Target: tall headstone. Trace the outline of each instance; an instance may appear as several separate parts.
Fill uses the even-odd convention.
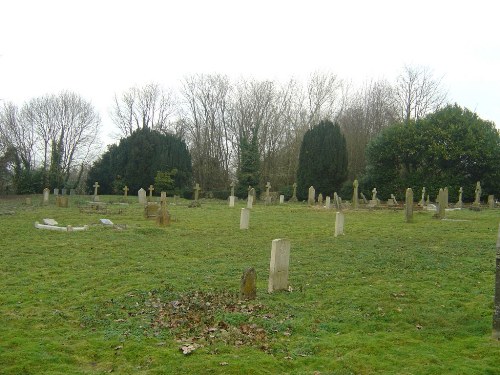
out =
[[[372,193],[372,198],[369,203],[370,206],[372,207],[376,207],[378,204],[377,193],[377,189],[375,188],[373,188]]]
[[[289,201],[290,202],[297,202],[297,198],[296,193],[297,183],[295,183],[291,186],[293,187],[293,192],[292,196]]]
[[[339,197],[337,193],[338,192],[334,192],[333,201],[334,206],[337,210],[341,210],[340,198]]]
[[[147,202],[146,192],[142,187],[138,192],[138,200],[140,204],[146,204]]]
[[[249,209],[253,208],[253,196],[249,190],[247,200],[247,208],[249,208]]]
[[[436,215],[439,219],[443,219],[445,216],[445,196],[444,191],[441,187],[439,190],[438,197],[438,210],[436,214]]]
[[[353,199],[353,208],[355,209],[359,208],[359,203],[358,188],[359,184],[357,179],[355,179],[353,183],[353,196],[352,201]]]
[[[480,206],[481,188],[480,181],[477,181],[475,191],[475,199],[473,205],[474,206]]]
[[[459,196],[458,201],[455,206],[458,208],[463,208],[463,203],[462,199],[463,193],[463,187],[460,187],[459,192]]]
[[[249,208],[243,208],[241,209],[240,220],[240,229],[249,229],[250,210]]]
[[[493,339],[500,340],[500,224],[499,227],[496,245],[496,256],[495,279],[495,290],[494,303],[493,326]]]
[[[65,196],[67,192],[67,189],[66,188],[62,188],[61,193],[64,197]]]
[[[323,205],[323,197],[322,193],[319,193],[318,198],[318,205],[321,206]]]
[[[59,189],[58,188],[54,188],[54,192],[53,190],[55,196],[58,196],[59,194]]]
[[[315,203],[315,190],[313,186],[310,186],[309,190],[308,191],[308,204],[310,205],[314,205]]]
[[[494,195],[488,195],[488,207],[491,209],[495,208],[495,200]]]
[[[426,205],[425,198],[426,188],[424,187],[423,186],[422,191],[421,199],[418,204],[418,205],[424,207]]]
[[[128,186],[125,185],[123,188],[124,194],[124,198],[127,198],[129,189]]]
[[[43,191],[43,203],[44,205],[49,203],[49,198],[50,190],[47,188],[46,187]]]
[[[325,205],[326,209],[330,209],[331,207],[331,200],[330,196],[327,196],[325,200]]]
[[[199,197],[199,192],[201,189],[199,185],[199,183],[196,183],[195,187],[194,188],[194,200],[197,201],[198,201]]]
[[[254,268],[247,268],[244,272],[241,278],[240,287],[240,294],[239,296],[240,300],[252,300],[256,298],[256,272]]]
[[[93,200],[94,202],[98,202],[99,201],[98,190],[98,189],[100,186],[97,181],[96,181],[94,185],[93,184],[94,189],[94,193]]]
[[[161,193],[160,202],[160,206],[157,212],[156,221],[159,226],[169,226],[170,224],[170,216],[169,212],[167,208],[167,203],[166,192],[162,191]]]
[[[407,188],[406,190],[405,199],[405,220],[408,224],[409,223],[413,221],[413,192],[411,188]]]
[[[271,198],[270,193],[271,185],[269,181],[268,181],[266,185],[265,202],[266,204],[270,204],[271,202]]]
[[[340,211],[338,212],[336,212],[335,227],[334,237],[336,237],[340,235],[344,235],[344,213]]]
[[[285,239],[276,239],[272,241],[270,265],[270,271],[268,285],[268,292],[271,293],[277,290],[288,290],[289,286],[288,281],[289,268],[290,248],[291,246],[289,241]]]

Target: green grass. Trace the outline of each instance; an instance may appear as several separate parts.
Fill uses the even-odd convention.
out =
[[[200,208],[188,208],[188,200],[168,207],[175,221],[164,229],[142,217],[142,209],[131,196],[129,206],[110,205],[110,214],[81,214],[76,206],[85,198],[71,198],[69,209],[40,205],[41,196],[33,196],[33,206],[23,205],[24,200],[0,200],[0,212],[14,211],[14,215],[0,215],[0,374],[95,374],[112,372],[122,374],[314,374],[500,374],[500,344],[491,339],[493,306],[495,246],[500,215],[498,210],[447,212],[448,221],[435,220],[430,212],[414,212],[414,223],[405,224],[402,211],[345,211],[345,236],[333,238],[335,211],[310,208],[302,204],[273,206],[255,205],[251,213],[249,230],[239,230],[240,201],[234,209],[225,202],[205,201]],[[290,277],[292,292],[266,293],[272,239],[286,238],[291,241]],[[257,272],[257,301],[238,303],[232,295],[238,292],[241,273],[251,265]],[[56,219],[60,225],[91,225],[88,231],[71,233],[36,230],[33,223],[48,217]],[[187,309],[175,316],[179,324],[168,327],[173,301],[181,301]],[[106,228],[96,224],[103,216],[128,227],[124,230]],[[189,355],[183,355],[179,348],[188,341],[200,345]],[[106,202],[118,202],[117,197],[101,197]]]

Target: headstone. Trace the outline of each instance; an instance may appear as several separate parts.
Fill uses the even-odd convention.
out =
[[[247,208],[251,209],[252,207],[253,209],[253,196],[249,191],[247,199]]]
[[[360,194],[364,204],[368,204],[368,201],[364,194],[364,193],[361,192]]]
[[[54,188],[54,195],[57,196],[59,195],[59,189],[58,188]]]
[[[125,185],[122,190],[124,191],[124,197],[126,198],[128,196],[128,192],[129,190],[128,186]]]
[[[268,181],[265,187],[266,187],[265,202],[266,204],[270,204],[271,202],[270,190],[271,186],[270,182]]]
[[[229,207],[234,207],[235,203],[235,196],[233,195],[232,194],[229,198]]]
[[[251,187],[250,190],[250,194],[251,194],[253,198],[252,202],[256,202],[256,192],[255,188]]]
[[[473,205],[474,206],[480,206],[481,188],[480,182],[478,180],[476,184],[475,195],[475,199]]]
[[[66,196],[58,195],[56,198],[56,205],[59,207],[64,208],[68,208],[68,197]]]
[[[334,192],[333,202],[334,206],[337,210],[341,210],[341,205],[340,200],[338,196],[337,192]]]
[[[49,202],[49,198],[50,190],[47,188],[46,187],[43,191],[43,204],[48,204]]]
[[[150,185],[148,189],[149,191],[149,201],[152,201],[153,193],[154,189],[155,190],[153,185]]]
[[[463,208],[463,203],[462,199],[463,193],[463,187],[460,187],[459,192],[459,196],[458,201],[455,206],[458,208]]]
[[[48,225],[57,226],[58,224],[59,223],[55,220],[50,218],[44,218],[42,221],[44,225]]]
[[[146,192],[142,187],[138,192],[138,200],[140,204],[146,204],[147,202]]]
[[[413,221],[413,192],[411,188],[407,188],[406,190],[405,199],[405,221],[408,223]]]
[[[376,188],[373,188],[372,193],[372,198],[369,203],[369,206],[372,207],[376,207],[378,205],[377,192]]]
[[[315,203],[315,190],[313,186],[310,186],[309,190],[308,191],[308,204],[310,205],[314,205]]]
[[[96,181],[94,185],[93,184],[94,190],[94,199],[92,199],[96,202],[99,201],[98,194],[98,189],[100,186],[97,181]]]
[[[165,191],[162,191],[160,194],[160,202],[165,202],[166,205],[167,196]]]
[[[241,209],[240,222],[240,229],[249,229],[250,210],[249,208],[243,208]]]
[[[422,191],[421,199],[418,204],[418,205],[423,207],[424,205],[425,207],[425,198],[426,188],[424,187],[423,186]]]
[[[427,194],[426,205],[429,205],[430,203],[430,196],[431,195]]]
[[[159,208],[157,212],[156,221],[159,226],[169,226],[170,224],[170,214],[167,208],[166,192],[161,192],[160,208]]]
[[[487,203],[489,208],[491,209],[495,208],[495,202],[494,195],[488,195]]]
[[[285,199],[284,195],[280,195],[280,204],[284,204],[284,197]]]
[[[240,287],[240,292],[239,296],[240,300],[252,300],[256,298],[256,272],[254,268],[247,268],[244,272],[241,278]]]
[[[201,189],[199,185],[199,183],[196,183],[195,187],[194,188],[194,192],[195,192],[194,196],[194,200],[197,201],[198,201],[199,197],[199,192]]]
[[[449,208],[449,200],[448,196],[449,197],[448,189],[446,186],[443,190],[443,195],[444,199],[445,209],[448,208]]]
[[[75,189],[70,189],[70,196],[75,196],[76,194],[76,193]]]
[[[112,226],[113,224],[114,223],[110,220],[105,218],[101,219],[100,218],[100,223],[106,226]]]
[[[393,198],[389,198],[387,201],[387,206],[390,207],[394,206],[395,204]]]
[[[292,196],[289,201],[290,202],[297,202],[297,198],[296,193],[297,183],[295,183],[291,186],[293,187],[293,192]]]
[[[323,205],[323,197],[322,193],[319,193],[318,198],[318,205],[321,206]]]
[[[61,193],[64,197],[66,194],[66,188],[63,188],[61,192]]]
[[[335,226],[335,230],[334,237],[336,237],[339,235],[344,235],[344,213],[342,212],[336,212]]]
[[[495,279],[495,288],[494,303],[493,326],[493,339],[500,340],[500,224],[497,237],[496,248],[496,256]]]
[[[156,219],[158,215],[158,212],[160,208],[160,205],[156,202],[148,202],[145,204],[144,211],[144,217],[148,219]]]
[[[271,293],[277,290],[288,290],[289,286],[288,281],[290,251],[290,241],[283,239],[276,239],[272,241],[270,265],[270,271],[268,285],[268,292]]]
[[[443,219],[445,216],[445,196],[444,191],[441,187],[439,190],[437,201],[438,199],[438,210],[436,214],[436,215],[439,219]]]
[[[355,209],[359,208],[359,201],[358,188],[359,184],[357,179],[355,179],[353,183],[353,199],[352,197],[353,204],[353,208]]]
[[[331,200],[330,196],[327,196],[325,200],[325,205],[326,209],[330,209],[331,207]]]
[[[27,205],[31,205],[32,203],[31,197],[26,197],[25,200],[25,204]]]

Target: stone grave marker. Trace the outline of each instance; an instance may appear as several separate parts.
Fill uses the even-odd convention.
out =
[[[360,194],[364,204],[368,204],[368,201],[363,192],[360,193]]]
[[[411,188],[407,188],[406,190],[405,199],[405,221],[408,223],[413,221],[413,192]]]
[[[113,226],[113,222],[110,220],[105,218],[101,218],[103,219],[100,219],[100,223],[104,225],[105,226]]]
[[[59,195],[59,189],[58,188],[54,188],[54,195],[57,196]]]
[[[140,204],[146,204],[147,202],[146,192],[142,187],[138,192],[138,200]]]
[[[353,208],[355,209],[359,208],[359,204],[358,191],[359,184],[357,179],[355,179],[353,183],[353,196],[352,201],[353,199]]]
[[[167,208],[167,203],[166,192],[161,192],[160,204],[160,208],[158,209],[157,214],[156,221],[159,226],[169,226],[170,224],[171,217],[169,212]]]
[[[249,191],[247,199],[247,208],[251,209],[252,207],[253,209],[253,200],[254,198],[250,191]]]
[[[157,218],[159,209],[160,209],[160,205],[156,202],[148,202],[145,204],[144,213],[144,217],[148,219],[155,219]]]
[[[457,208],[463,208],[463,203],[462,199],[463,195],[463,187],[460,187],[459,192],[459,196],[458,201],[455,206]]]
[[[66,194],[66,188],[62,188],[61,193],[61,195],[65,196]]]
[[[127,198],[129,189],[128,186],[125,185],[122,190],[124,191],[124,198]]]
[[[278,290],[288,290],[289,288],[288,280],[289,268],[290,248],[291,246],[289,241],[285,239],[276,239],[272,241],[270,265],[270,271],[268,285],[268,292],[271,293]]]
[[[397,204],[398,206],[398,203],[394,194],[391,194],[391,198],[396,206]]]
[[[75,189],[70,189],[70,196],[75,196],[76,194],[76,193]]]
[[[496,245],[496,251],[495,284],[494,305],[493,324],[493,333],[492,335],[494,340],[500,340],[500,224],[499,226]]]
[[[495,200],[494,195],[488,195],[488,207],[491,209],[495,208]]]
[[[49,203],[49,198],[50,190],[47,188],[46,187],[43,191],[43,203],[44,205]]]
[[[445,216],[445,198],[444,189],[440,188],[439,190],[438,197],[438,209],[436,215],[439,219],[443,219]]]
[[[240,292],[239,296],[240,300],[252,300],[256,298],[256,272],[254,268],[247,268],[243,273],[240,283]]]
[[[94,185],[93,184],[94,190],[94,195],[93,200],[94,202],[98,202],[99,201],[98,190],[98,189],[100,186],[97,181],[96,181]]]
[[[284,200],[285,196],[284,195],[280,195],[279,199],[281,200],[279,200],[280,204],[284,204]]]
[[[423,186],[422,191],[421,200],[419,201],[418,206],[422,206],[422,207],[426,205],[425,196],[426,192],[426,188],[424,187]]]
[[[479,207],[480,205],[481,190],[481,186],[479,181],[478,180],[476,184],[475,195],[475,199],[473,205]]]
[[[444,195],[445,209],[448,208],[449,208],[449,196],[448,187],[446,187],[443,189]]]
[[[377,193],[377,189],[375,188],[373,188],[372,193],[372,197],[370,201],[369,202],[369,206],[372,207],[376,207],[378,204]]]
[[[199,183],[196,183],[195,187],[194,188],[194,200],[197,201],[198,201],[199,197],[199,193],[201,189]]]
[[[58,224],[59,223],[55,220],[50,218],[44,218],[42,221],[44,225],[46,225],[57,226]]]
[[[315,190],[313,186],[310,186],[309,190],[308,191],[308,204],[310,205],[314,205],[315,203]]]
[[[66,196],[58,195],[56,198],[56,203],[57,207],[66,208],[68,208],[68,197]]]
[[[321,206],[323,205],[323,197],[322,193],[319,193],[318,198],[318,205]]]
[[[331,207],[331,200],[330,196],[326,196],[325,203],[325,205],[326,209],[330,209]]]
[[[268,181],[265,187],[266,187],[265,199],[265,203],[267,204],[271,204],[271,198],[270,193],[271,185],[269,181]]]
[[[149,201],[152,201],[153,193],[154,189],[155,190],[153,185],[150,185],[148,189],[149,191]]]
[[[340,235],[344,235],[344,213],[339,211],[340,212],[336,212],[335,227],[334,237],[336,237]]]
[[[293,187],[293,192],[292,196],[289,201],[290,202],[297,202],[297,198],[296,193],[297,183],[295,183],[291,186]]]
[[[240,229],[249,229],[250,210],[249,208],[243,208],[241,209],[240,220]]]

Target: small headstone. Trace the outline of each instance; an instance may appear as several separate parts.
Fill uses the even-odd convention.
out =
[[[48,204],[49,202],[49,198],[50,190],[47,188],[46,187],[43,191],[43,204]]]
[[[411,188],[407,188],[406,190],[405,199],[405,221],[408,223],[413,221],[413,192]]]
[[[42,221],[44,225],[46,225],[57,226],[58,224],[59,223],[55,220],[50,218],[44,218]]]
[[[494,195],[488,195],[488,207],[491,209],[495,208],[495,200]]]
[[[284,195],[280,195],[280,204],[284,204],[284,197],[285,199]]]
[[[142,187],[138,192],[138,200],[140,204],[146,204],[147,202],[146,192]]]
[[[335,229],[334,237],[336,237],[339,235],[344,235],[344,213],[342,212],[336,212]]]
[[[68,197],[66,196],[58,195],[56,198],[56,205],[59,207],[64,208],[68,208]]]
[[[474,206],[480,206],[481,188],[480,182],[478,180],[476,184],[475,195],[475,199],[473,205]]]
[[[158,210],[160,209],[160,205],[158,203],[154,202],[148,202],[145,206],[144,210],[144,214],[145,218],[151,218],[156,219],[158,215]]]
[[[66,194],[66,188],[63,188],[61,191],[61,195],[65,196]]]
[[[235,196],[233,195],[232,194],[229,198],[229,207],[234,207],[235,205]]]
[[[250,210],[249,208],[243,208],[241,209],[240,220],[240,229],[249,229]]]
[[[162,191],[160,194],[160,202],[165,202],[166,204],[167,196],[166,194],[168,194],[164,191]]]
[[[326,209],[330,209],[331,207],[331,200],[330,196],[327,196],[325,200],[325,205]]]
[[[272,241],[270,265],[270,271],[268,285],[268,292],[271,293],[277,290],[288,290],[289,286],[288,281],[290,251],[290,241],[283,239],[276,239]]]
[[[319,193],[318,198],[318,205],[321,206],[323,205],[323,197],[322,193]]]
[[[112,226],[113,224],[114,223],[110,220],[105,218],[101,219],[100,218],[100,223],[106,226]]]
[[[54,188],[54,195],[57,196],[59,195],[59,189],[58,188]]]
[[[313,186],[310,186],[309,190],[308,191],[308,204],[310,205],[314,205],[315,203],[315,190]]]
[[[353,208],[355,209],[359,208],[358,190],[358,188],[359,184],[357,179],[355,179],[353,183]]]
[[[297,202],[297,198],[296,193],[297,183],[295,183],[291,186],[293,187],[293,192],[292,196],[289,201],[290,202]]]
[[[252,300],[256,298],[256,272],[254,268],[247,268],[244,272],[241,278],[240,287],[240,293],[239,298],[242,300]]]
[[[495,284],[494,306],[493,323],[493,339],[500,340],[500,224],[499,227],[496,245],[496,251]]]

